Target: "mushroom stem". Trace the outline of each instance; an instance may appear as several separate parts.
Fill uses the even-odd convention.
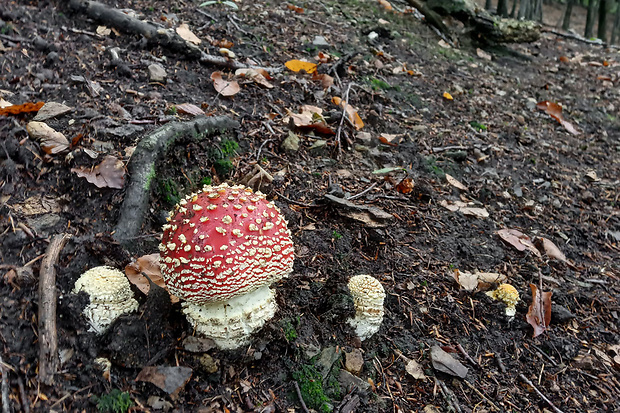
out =
[[[234,349],[249,343],[250,335],[264,325],[266,320],[272,319],[278,309],[275,299],[275,292],[266,285],[251,292],[234,297],[226,301],[197,304],[185,301],[183,305],[183,311],[187,318],[198,334],[213,339],[217,346],[222,350]]]

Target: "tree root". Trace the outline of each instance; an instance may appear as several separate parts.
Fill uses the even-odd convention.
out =
[[[154,131],[140,140],[129,162],[128,169],[130,176],[130,181],[127,187],[119,219],[112,237],[128,249],[135,245],[135,239],[140,231],[149,203],[153,179],[156,173],[155,166],[157,159],[163,157],[169,148],[181,137],[189,136],[198,141],[208,136],[224,130],[234,129],[239,126],[237,122],[225,116],[217,117],[199,117],[187,122],[174,122],[166,125]]]

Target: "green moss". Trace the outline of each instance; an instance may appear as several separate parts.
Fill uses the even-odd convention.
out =
[[[308,364],[302,364],[297,371],[293,372],[293,377],[299,385],[301,393],[305,403],[311,408],[321,412],[328,413],[333,410],[329,404],[330,400],[325,393],[322,380],[322,377],[314,365]]]
[[[179,202],[181,198],[179,188],[176,182],[170,178],[160,181],[156,191],[159,197],[164,200],[167,204],[171,205],[175,205]]]
[[[128,411],[134,404],[130,397],[129,392],[122,392],[117,389],[113,389],[110,393],[100,396],[102,397],[93,396],[93,398],[97,404],[97,411],[104,413],[124,413]]]
[[[487,126],[483,124],[476,121],[472,121],[468,123],[470,124],[470,126],[479,131],[485,131],[487,130]]]
[[[442,168],[437,165],[437,159],[433,156],[429,156],[425,158],[426,163],[425,168],[430,172],[436,175],[441,178],[445,178],[445,172]]]
[[[282,328],[286,341],[290,343],[296,339],[297,339],[298,335],[298,334],[295,327],[291,321],[289,320],[283,320],[282,323]]]

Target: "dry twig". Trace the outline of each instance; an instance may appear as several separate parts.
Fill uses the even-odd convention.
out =
[[[298,397],[301,404],[302,409],[305,413],[309,413],[309,411],[302,396],[300,388],[298,383],[296,382],[298,381],[293,381],[294,386]]]
[[[11,410],[10,405],[9,394],[8,373],[8,369],[5,367],[1,355],[0,357],[0,372],[2,375],[1,389],[2,409],[2,413],[10,413]]]
[[[521,373],[520,372],[519,376],[524,382],[534,389],[534,390],[551,408],[557,413],[563,413],[563,411],[556,407],[539,389],[526,377]]]
[[[39,370],[38,374],[39,382],[49,385],[54,384],[54,376],[57,370],[59,362],[58,353],[58,341],[56,325],[56,312],[57,302],[56,279],[56,271],[55,266],[58,262],[59,255],[71,235],[67,234],[57,234],[52,239],[47,249],[46,254],[41,265],[38,292],[39,298],[38,321],[39,343]]]

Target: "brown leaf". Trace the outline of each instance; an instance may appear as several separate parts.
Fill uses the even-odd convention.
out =
[[[185,103],[177,105],[176,104],[176,108],[179,113],[182,113],[190,115],[195,116],[205,115],[205,112],[199,107],[193,104],[189,103]]]
[[[107,187],[117,189],[122,189],[125,181],[125,169],[123,163],[115,157],[111,155],[107,155],[101,163],[93,168],[86,168],[82,167],[78,168],[72,168],[71,171],[76,173],[80,177],[82,177],[99,188]]]
[[[200,38],[199,38],[191,31],[189,27],[186,23],[183,23],[177,27],[176,30],[177,34],[186,41],[196,45],[198,45],[202,42]]]
[[[162,277],[159,262],[160,254],[156,253],[154,254],[146,255],[139,258],[125,267],[125,273],[130,282],[135,285],[138,289],[146,295],[148,295],[150,289],[150,285],[147,278],[142,274],[146,274],[154,284],[167,290],[167,288]],[[178,302],[179,298],[171,294],[170,296],[172,304]]]
[[[150,382],[167,393],[174,399],[189,381],[192,375],[192,370],[190,367],[176,366],[171,367],[165,366],[147,366],[139,373],[135,380],[137,381]]]
[[[212,73],[211,78],[213,81],[214,89],[223,96],[232,96],[236,94],[240,91],[240,86],[236,81],[232,80],[233,81],[224,80],[222,77],[222,73],[218,71]]]
[[[578,135],[580,132],[576,130],[574,126],[570,122],[565,120],[562,115],[562,107],[556,103],[547,101],[542,101],[537,103],[537,108],[545,112],[560,123],[567,131],[574,135]]]
[[[550,240],[546,238],[542,237],[537,237],[534,242],[536,246],[540,251],[545,253],[549,258],[564,262],[567,262],[567,259],[563,252]]]
[[[402,180],[396,187],[397,191],[404,194],[408,194],[412,192],[414,187],[414,182],[412,178],[407,177]]]
[[[532,291],[532,302],[529,307],[526,317],[527,322],[534,328],[533,337],[536,337],[544,333],[548,328],[551,318],[551,300],[552,292],[539,292],[535,284],[529,284]]]
[[[497,233],[501,239],[514,247],[520,251],[528,250],[533,253],[539,257],[541,257],[540,253],[531,240],[530,237],[515,229],[503,229],[497,231]]]
[[[273,88],[275,86],[266,79],[262,73],[254,69],[248,68],[242,68],[235,71],[235,76],[242,76],[252,80],[256,83],[261,85],[269,89]]]
[[[439,346],[436,345],[431,348],[431,356],[432,364],[434,369],[457,377],[464,378],[468,372],[468,368],[466,367]]]
[[[27,124],[26,128],[31,138],[38,140],[44,152],[48,154],[56,154],[69,148],[69,142],[62,132],[58,132],[43,122],[32,121]]]
[[[283,119],[284,123],[289,123],[291,120],[296,127],[304,131],[314,130],[315,131],[322,134],[332,136],[336,134],[325,122],[322,116],[322,109],[311,105],[303,105],[301,108],[301,113],[297,114],[293,113],[289,113],[289,116]]]
[[[347,114],[349,119],[357,131],[364,127],[364,124],[358,113],[356,109],[338,96],[334,96],[331,101],[345,110]]]
[[[448,174],[445,174],[446,179],[449,184],[456,188],[460,190],[466,191],[469,189],[468,188],[455,178]]]
[[[44,106],[44,102],[39,102],[35,103],[29,102],[23,104],[17,105],[13,105],[5,107],[0,109],[0,116],[14,115],[18,115],[26,113],[38,112],[40,108]]]

